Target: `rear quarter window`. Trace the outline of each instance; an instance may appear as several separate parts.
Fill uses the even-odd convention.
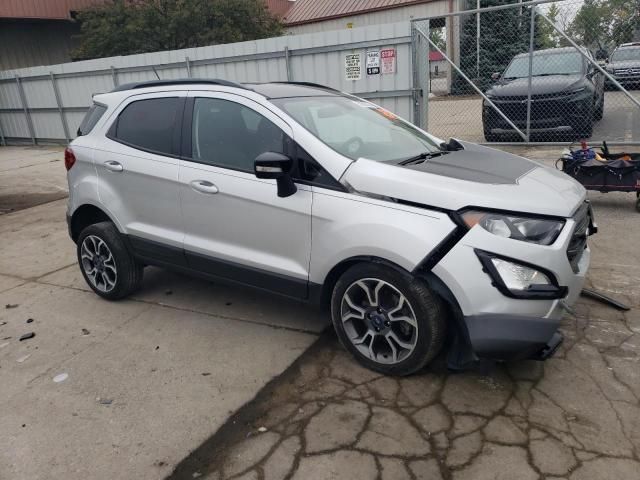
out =
[[[107,107],[100,104],[94,103],[89,109],[82,121],[77,131],[77,135],[80,136],[87,135],[94,127],[106,111]]]
[[[184,99],[177,97],[168,97],[137,100],[126,106],[110,129],[107,136],[112,139],[129,146],[154,153],[171,155],[176,154],[174,146],[174,135],[179,132],[180,108]]]

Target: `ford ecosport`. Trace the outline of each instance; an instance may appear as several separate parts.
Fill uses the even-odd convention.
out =
[[[483,357],[502,359],[547,358],[563,340],[557,329],[562,314],[580,294],[589,262],[588,235],[596,231],[584,188],[565,174],[521,157],[454,139],[444,142],[369,101],[317,85],[305,83],[237,84],[225,81],[189,79],[128,84],[97,96],[64,156],[69,185],[68,222],[83,277],[95,292],[108,300],[126,297],[140,286],[145,265],[154,265],[246,285],[329,307],[335,331],[343,344],[364,366],[388,374],[406,375],[420,369],[447,344],[451,363],[462,364]]]

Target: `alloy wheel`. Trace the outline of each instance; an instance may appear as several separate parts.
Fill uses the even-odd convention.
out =
[[[409,301],[399,290],[389,283],[380,279],[372,278],[364,278],[354,282],[345,290],[341,302],[341,317],[346,335],[351,342],[361,354],[375,362],[386,364],[396,364],[407,358],[414,350],[417,344],[418,336],[418,325],[414,311]]]
[[[117,270],[114,257],[110,249],[104,241],[95,235],[89,235],[83,239],[81,247],[81,264],[85,274],[93,286],[97,289],[106,293],[111,291],[115,287],[117,279]]]

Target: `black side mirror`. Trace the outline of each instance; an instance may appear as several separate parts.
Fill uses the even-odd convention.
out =
[[[494,81],[498,81],[500,79],[501,75],[499,72],[494,72],[493,74],[492,72],[491,79]]]
[[[293,160],[289,157],[283,154],[275,152],[264,152],[255,159],[254,166],[254,172],[257,178],[268,179],[275,179],[277,183],[277,193],[279,197],[287,197],[292,195],[298,190],[290,174],[293,164]]]

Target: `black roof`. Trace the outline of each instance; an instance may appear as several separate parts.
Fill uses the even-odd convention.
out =
[[[115,92],[136,89],[161,86],[169,86],[187,84],[206,84],[219,85],[245,89],[247,88],[238,83],[217,79],[199,79],[189,78],[187,79],[178,79],[156,80],[137,82],[128,83],[117,86],[110,92]]]
[[[334,89],[326,86],[308,82],[269,82],[271,83],[245,84],[245,86],[269,99],[295,97],[305,97],[335,95],[343,95],[340,91]]]
[[[217,85],[238,88],[246,90],[251,90],[268,98],[304,97],[315,96],[341,95],[341,92],[332,88],[318,84],[307,82],[281,82],[259,83],[250,83],[242,84],[220,79],[199,79],[190,78],[186,79],[179,79],[157,80],[129,83],[120,85],[110,92],[114,92],[160,86],[168,86],[200,84]]]

